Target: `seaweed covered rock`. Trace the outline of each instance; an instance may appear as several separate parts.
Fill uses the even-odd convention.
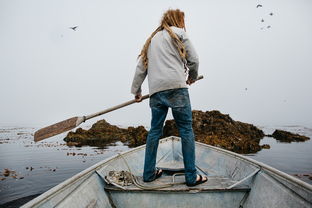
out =
[[[311,138],[297,134],[282,130],[277,130],[279,129],[275,130],[271,136],[278,140],[282,142],[301,142],[309,140]]]
[[[120,141],[132,147],[144,144],[146,140],[147,132],[143,126],[136,127],[129,127],[126,129],[115,126],[110,124],[104,120],[101,120],[92,125],[92,126],[89,130],[85,130],[79,127],[75,132],[69,132],[64,139],[68,144],[75,144],[75,146],[89,145],[102,147],[117,141]]]
[[[130,146],[138,146],[142,145],[146,143],[147,133],[148,133],[146,129],[142,126],[138,126],[140,127],[128,127],[127,131],[127,136],[130,142]]]
[[[264,133],[256,127],[250,124],[235,121],[228,115],[223,114],[218,111],[209,111],[205,112],[194,110],[193,113],[193,128],[196,136],[196,140],[200,142],[220,147],[232,151],[240,153],[252,153],[261,150],[261,146],[259,144],[260,139],[264,136]],[[135,127],[121,128],[110,124],[104,120],[100,120],[93,125],[89,130],[85,130],[78,128],[75,133],[70,131],[64,140],[69,144],[73,144],[77,146],[85,145],[98,146],[105,146],[114,142],[120,141],[132,147],[141,145],[146,143],[147,131],[143,126]],[[165,122],[164,131],[164,137],[174,135],[178,136],[178,131],[173,120],[169,120]]]
[[[229,115],[223,114],[218,111],[209,111],[205,112],[194,110],[193,113],[193,129],[196,136],[196,141],[216,146],[232,151],[240,153],[253,153],[261,150],[261,146],[259,145],[260,139],[264,137],[264,132],[253,125],[233,120]],[[164,132],[164,136],[174,135],[178,136],[178,132],[174,120],[169,120],[165,122]]]

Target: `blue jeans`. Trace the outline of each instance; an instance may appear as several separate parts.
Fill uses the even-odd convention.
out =
[[[145,182],[153,181],[155,178],[156,167],[155,169],[156,162],[156,158],[159,140],[162,136],[163,126],[168,110],[168,108],[172,108],[172,113],[177,126],[182,143],[182,150],[185,172],[185,179],[187,184],[194,184],[196,181],[195,154],[195,144],[193,131],[192,126],[192,114],[189,96],[187,88],[180,88],[178,89],[174,89],[163,91],[156,93],[150,97],[150,105],[152,114],[151,127],[147,137],[143,178]]]

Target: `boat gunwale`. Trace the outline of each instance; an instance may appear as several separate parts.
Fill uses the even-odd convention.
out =
[[[32,207],[42,203],[42,201],[47,199],[51,197],[58,192],[62,191],[65,188],[72,183],[89,174],[92,174],[92,172],[101,168],[107,163],[114,160],[118,158],[120,154],[125,155],[139,150],[145,148],[145,144],[107,158],[97,163],[69,178],[45,192],[40,195],[32,200],[21,206],[21,208]],[[230,156],[248,163],[262,170],[266,170],[275,174],[291,182],[301,186],[309,191],[312,191],[312,185],[311,185],[292,176],[263,163],[247,157],[234,152],[229,151],[221,148],[198,142],[194,142],[198,145],[202,146],[207,147],[215,151],[223,153]],[[180,138],[175,136],[170,136],[160,140],[159,142],[162,143],[172,140],[173,141],[175,140],[180,141]]]

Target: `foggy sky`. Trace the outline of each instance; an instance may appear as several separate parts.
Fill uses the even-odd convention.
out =
[[[233,119],[258,125],[302,125],[312,128],[312,86],[311,82],[312,68],[312,0],[250,0],[170,1],[116,0],[112,1],[60,0],[0,0],[0,125],[21,125],[43,127],[71,117],[91,114],[132,99],[130,89],[138,55],[145,41],[158,25],[163,12],[170,8],[179,8],[185,12],[187,32],[199,56],[200,66],[198,72],[206,77],[190,87],[191,108],[204,111],[217,110],[230,115]],[[115,125],[139,125],[150,126],[150,112],[148,100],[93,119],[87,123],[91,124],[102,118]],[[143,87],[144,94],[148,93],[146,81]],[[78,26],[76,32],[68,28],[73,26]],[[255,8],[258,3],[263,4],[263,8]],[[171,112],[167,118],[172,118]],[[268,14],[273,11],[273,16]]]

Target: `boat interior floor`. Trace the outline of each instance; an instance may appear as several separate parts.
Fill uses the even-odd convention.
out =
[[[111,184],[106,184],[105,190],[110,191],[160,191],[164,192],[169,191],[181,192],[190,191],[218,191],[244,191],[242,192],[250,191],[250,187],[243,185],[236,186],[232,188],[227,188],[232,185],[237,181],[234,181],[229,178],[224,177],[220,176],[208,176],[208,181],[193,187],[186,186],[185,182],[184,175],[179,175],[174,177],[174,183],[178,183],[171,186],[162,188],[154,188],[161,186],[172,183],[173,181],[173,176],[168,174],[164,173],[161,177],[151,182],[143,182],[142,176],[137,176],[137,180],[139,184],[151,189],[143,189],[133,184],[129,184],[128,186],[124,186],[121,188]]]

